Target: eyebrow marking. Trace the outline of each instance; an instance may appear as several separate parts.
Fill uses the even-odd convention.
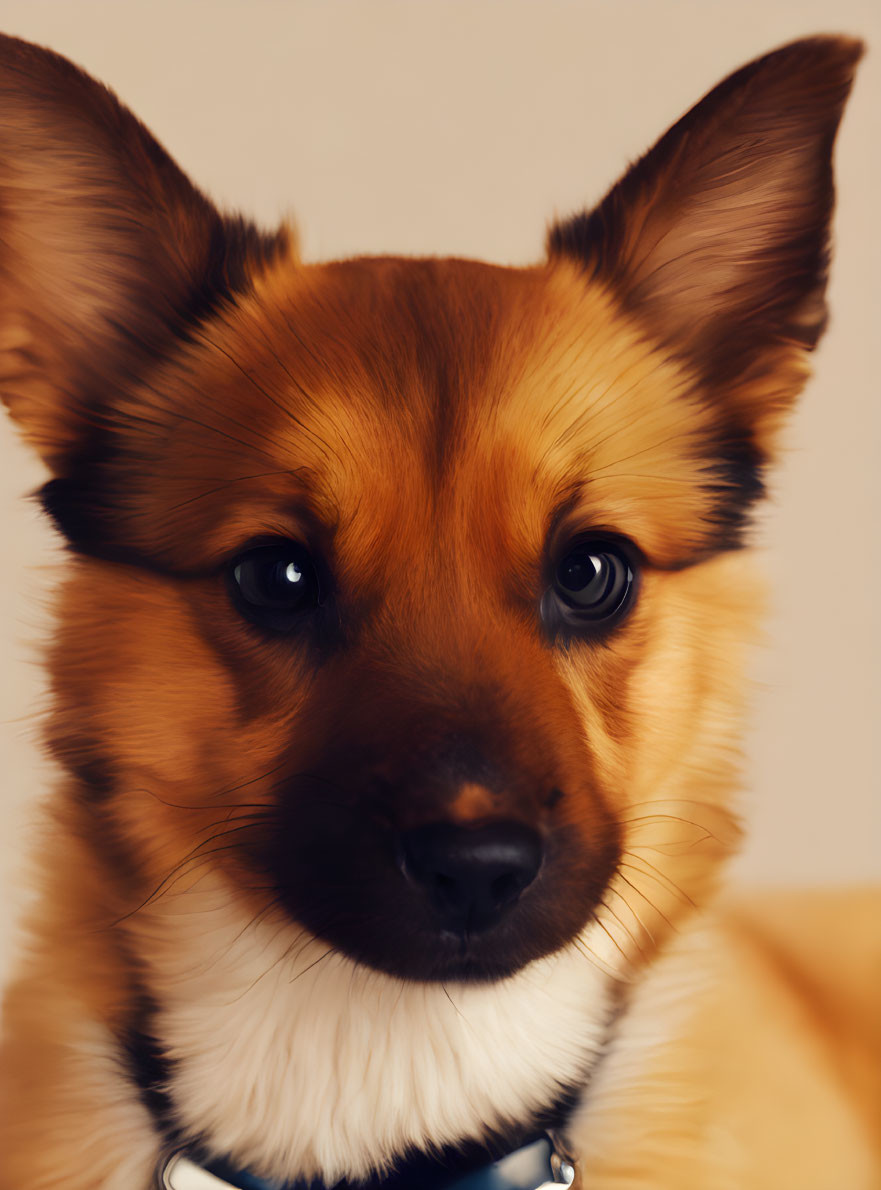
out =
[[[294,475],[307,468],[285,468],[277,470],[230,478],[214,488],[209,489],[169,507],[169,511],[175,511],[199,501],[226,489],[237,483],[284,475]]]

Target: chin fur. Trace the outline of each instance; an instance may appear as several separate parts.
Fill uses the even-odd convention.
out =
[[[172,1067],[170,1090],[175,1116],[184,1133],[268,1177],[319,1176],[329,1183],[382,1168],[410,1149],[430,1149],[468,1139],[480,1140],[539,1113],[588,1076],[603,1043],[613,1001],[614,979],[595,964],[579,941],[499,982],[418,984],[372,971],[335,952],[282,917],[251,923],[223,883],[207,878],[141,925],[147,991],[162,988],[152,1028]]]

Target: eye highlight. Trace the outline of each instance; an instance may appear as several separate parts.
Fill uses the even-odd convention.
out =
[[[546,629],[552,637],[560,633],[584,633],[611,628],[623,618],[632,605],[636,594],[638,570],[635,547],[621,539],[589,536],[571,542],[553,565],[552,580],[541,601],[541,613]]]
[[[245,617],[260,626],[279,633],[291,632],[300,626],[308,615],[321,605],[324,594],[315,562],[305,547],[293,541],[279,541],[252,547],[234,559],[229,568],[229,583],[234,604]]]

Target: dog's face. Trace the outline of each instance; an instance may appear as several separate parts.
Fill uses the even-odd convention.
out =
[[[680,909],[701,896],[737,834],[730,808],[742,655],[757,603],[749,566],[736,550],[781,418],[806,377],[805,357],[821,333],[832,141],[859,51],[850,41],[801,42],[739,72],[680,122],[594,212],[551,229],[547,262],[521,271],[462,261],[375,259],[303,265],[283,232],[272,239],[217,214],[108,94],[49,53],[5,41],[1,117],[2,395],[54,472],[42,499],[73,547],[52,660],[55,706],[50,742],[71,773],[70,822],[96,839],[119,898],[107,911],[117,917],[219,871],[252,915],[280,914],[365,966],[417,981],[496,980],[580,938],[589,922],[603,923],[613,965],[651,949]]]

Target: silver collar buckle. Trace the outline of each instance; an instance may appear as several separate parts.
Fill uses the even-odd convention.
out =
[[[576,1172],[573,1162],[563,1153],[555,1136],[549,1132],[491,1164],[450,1180],[447,1190],[555,1190],[559,1187],[576,1188]],[[296,1190],[296,1185],[286,1187],[278,1183],[261,1180],[243,1172],[239,1181],[236,1174],[221,1176],[198,1164],[182,1149],[166,1155],[157,1166],[155,1190]],[[421,1190],[415,1183],[411,1190]],[[236,1180],[226,1180],[231,1176]]]

